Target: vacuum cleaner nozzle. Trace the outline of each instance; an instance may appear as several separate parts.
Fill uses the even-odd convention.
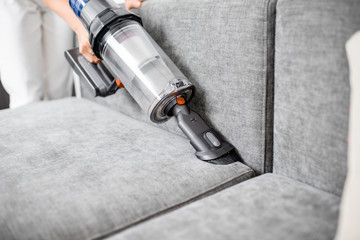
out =
[[[219,158],[207,161],[209,163],[211,163],[217,165],[227,165],[236,162],[240,162],[242,161],[241,157],[237,154],[235,150],[230,151],[232,152],[227,153],[224,155],[219,157]]]
[[[233,162],[238,160],[234,155],[234,147],[229,143],[223,140],[216,131],[208,126],[205,121],[201,118],[199,114],[191,110],[186,104],[182,105],[176,104],[172,110],[172,114],[176,117],[178,124],[180,128],[190,140],[191,145],[195,148],[196,152],[196,156],[200,159],[204,161],[209,161],[213,163],[228,162]]]

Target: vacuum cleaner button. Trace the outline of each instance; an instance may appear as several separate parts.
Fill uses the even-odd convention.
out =
[[[177,100],[177,104],[180,105],[184,105],[186,102],[184,98],[182,97],[178,97]]]
[[[219,147],[220,146],[220,142],[219,141],[215,136],[213,133],[209,132],[208,131],[205,135],[208,139],[215,147]]]

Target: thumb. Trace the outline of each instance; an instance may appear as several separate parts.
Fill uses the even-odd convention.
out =
[[[128,0],[125,2],[125,6],[127,10],[129,10],[133,8],[140,8],[142,4],[143,3],[139,0]]]

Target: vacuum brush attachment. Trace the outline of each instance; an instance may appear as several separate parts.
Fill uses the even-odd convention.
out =
[[[240,160],[240,156],[235,152],[234,146],[227,142],[222,139],[216,131],[208,126],[205,121],[201,118],[199,114],[191,110],[185,103],[185,101],[178,101],[179,103],[175,105],[172,109],[172,114],[176,117],[178,125],[180,128],[189,139],[191,144],[195,149],[197,158],[204,161],[215,164],[229,164]]]

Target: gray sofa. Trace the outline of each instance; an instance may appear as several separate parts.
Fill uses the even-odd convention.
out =
[[[333,239],[336,231],[341,193],[346,175],[347,135],[350,91],[344,42],[360,27],[360,2],[356,0],[339,1],[335,0],[230,0],[226,1],[204,0],[195,1],[149,0],[140,11],[147,30],[196,86],[198,92],[190,105],[200,113],[234,145],[242,158],[242,162],[225,165],[213,165],[197,160],[187,139],[182,135],[173,119],[162,125],[153,125],[124,89],[112,97],[93,99],[84,92],[85,99],[73,98],[33,104],[13,110],[0,110],[0,239],[281,239]]]

